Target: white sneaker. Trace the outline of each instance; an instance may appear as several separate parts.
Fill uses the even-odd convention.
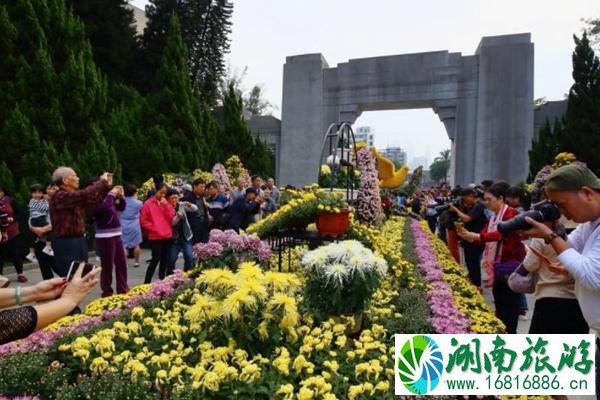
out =
[[[38,260],[37,259],[34,253],[28,253],[25,258],[31,262],[33,263],[37,263]]]
[[[50,256],[54,256],[54,253],[52,247],[50,245],[46,245],[42,251],[44,253]]]
[[[519,316],[519,320],[523,321],[527,321],[529,319],[527,313],[523,314],[520,314]]]

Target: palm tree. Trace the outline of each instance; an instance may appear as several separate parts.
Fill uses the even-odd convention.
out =
[[[438,181],[443,179],[444,182],[446,182],[451,160],[451,152],[450,148],[445,150],[441,151],[430,166],[430,175],[432,179]]]

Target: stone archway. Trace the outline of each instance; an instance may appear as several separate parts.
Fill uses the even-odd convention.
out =
[[[323,137],[328,126],[333,122],[354,122],[363,111],[432,108],[441,120],[452,143],[452,159],[451,176],[455,184],[466,184],[487,179],[503,179],[514,183],[525,178],[528,171],[528,153],[533,135],[533,63],[534,47],[529,33],[482,38],[474,55],[467,56],[443,51],[354,59],[330,69],[321,53],[287,57],[284,67],[281,135],[277,176],[280,183],[300,186],[317,181],[318,167]]]

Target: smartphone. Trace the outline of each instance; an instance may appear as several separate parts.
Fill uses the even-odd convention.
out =
[[[74,275],[82,261],[73,261],[70,265],[69,270],[67,276],[67,281],[71,281]],[[80,276],[84,277],[85,276],[95,268],[95,265],[94,265],[90,263],[85,263],[83,268],[82,275]]]
[[[532,247],[528,246],[525,247],[532,252],[534,254],[543,262],[547,265],[549,265],[551,264],[551,260],[549,259],[542,253],[538,250]]]

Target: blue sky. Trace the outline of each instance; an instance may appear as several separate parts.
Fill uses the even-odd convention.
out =
[[[527,32],[531,32],[535,48],[535,97],[546,97],[550,100],[562,99],[571,84],[571,54],[573,47],[572,33],[580,34],[583,24],[580,19],[584,17],[600,17],[600,0],[510,0],[496,1],[474,0],[421,0],[417,2],[404,0],[300,0],[234,0],[233,26],[231,51],[227,58],[233,69],[248,66],[245,87],[261,84],[269,101],[281,106],[282,68],[286,56],[319,52],[323,54],[330,66],[355,58],[440,50],[473,54],[482,36]],[[409,159],[415,156],[433,156],[450,145],[442,124],[431,110],[366,112],[357,120],[357,125],[369,125],[375,130],[375,146],[399,145],[409,149]],[[143,8],[148,2],[143,0],[132,0],[133,5]],[[273,113],[279,117],[279,109]]]

